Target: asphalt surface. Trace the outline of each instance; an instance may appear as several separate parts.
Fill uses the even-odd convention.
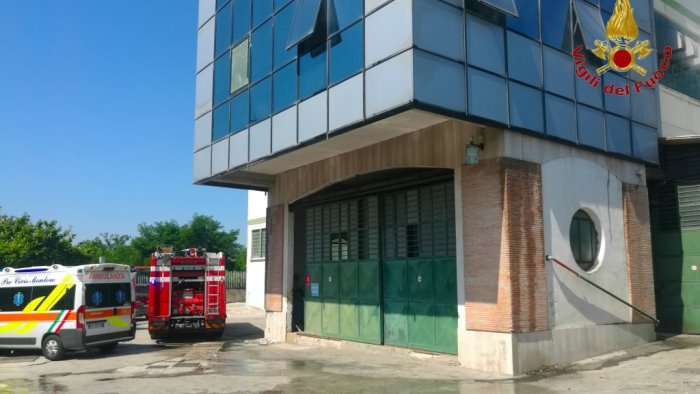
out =
[[[546,368],[522,376],[514,377],[487,374],[460,367],[455,357],[438,357],[406,351],[394,352],[381,347],[365,350],[269,343],[262,339],[265,316],[261,311],[246,311],[242,304],[229,304],[229,318],[223,340],[183,337],[164,342],[155,342],[149,338],[144,321],[139,322],[136,340],[119,345],[115,352],[108,354],[92,351],[70,355],[65,361],[49,362],[38,351],[0,352],[0,393],[225,393],[248,392],[283,393],[375,393],[619,393],[700,393],[700,336],[679,336],[567,366]]]

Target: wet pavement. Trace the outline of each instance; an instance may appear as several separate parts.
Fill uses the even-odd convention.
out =
[[[72,355],[60,362],[48,362],[37,352],[0,352],[0,393],[132,393],[142,391],[153,393],[223,393],[246,392],[281,393],[521,393],[595,392],[600,393],[626,392],[637,393],[700,393],[700,337],[680,336],[589,360],[562,368],[547,368],[519,377],[499,376],[466,369],[459,366],[455,357],[447,356],[434,357],[425,354],[374,347],[371,351],[287,344],[271,344],[262,339],[265,314],[258,311],[246,311],[241,304],[230,304],[229,320],[223,340],[196,340],[186,337],[160,342],[150,341],[144,322],[140,322],[136,340],[120,345],[114,353],[108,354],[92,351]]]

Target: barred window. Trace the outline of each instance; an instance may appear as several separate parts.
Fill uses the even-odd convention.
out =
[[[260,229],[252,230],[252,240],[251,242],[252,252],[251,259],[264,259],[266,252],[266,229]]]

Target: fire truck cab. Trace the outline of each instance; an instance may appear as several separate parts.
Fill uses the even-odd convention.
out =
[[[200,333],[221,336],[225,326],[226,314],[225,283],[225,258],[223,253],[208,253],[204,250],[195,248],[185,249],[182,256],[175,255],[172,246],[162,246],[151,256],[148,292],[148,308],[147,312],[149,333],[152,339],[162,339],[178,333]]]

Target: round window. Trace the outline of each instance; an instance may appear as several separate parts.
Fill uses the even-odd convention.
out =
[[[582,270],[589,271],[593,268],[598,253],[599,247],[598,232],[592,219],[584,210],[578,210],[574,215],[570,227],[570,245],[575,260]]]

